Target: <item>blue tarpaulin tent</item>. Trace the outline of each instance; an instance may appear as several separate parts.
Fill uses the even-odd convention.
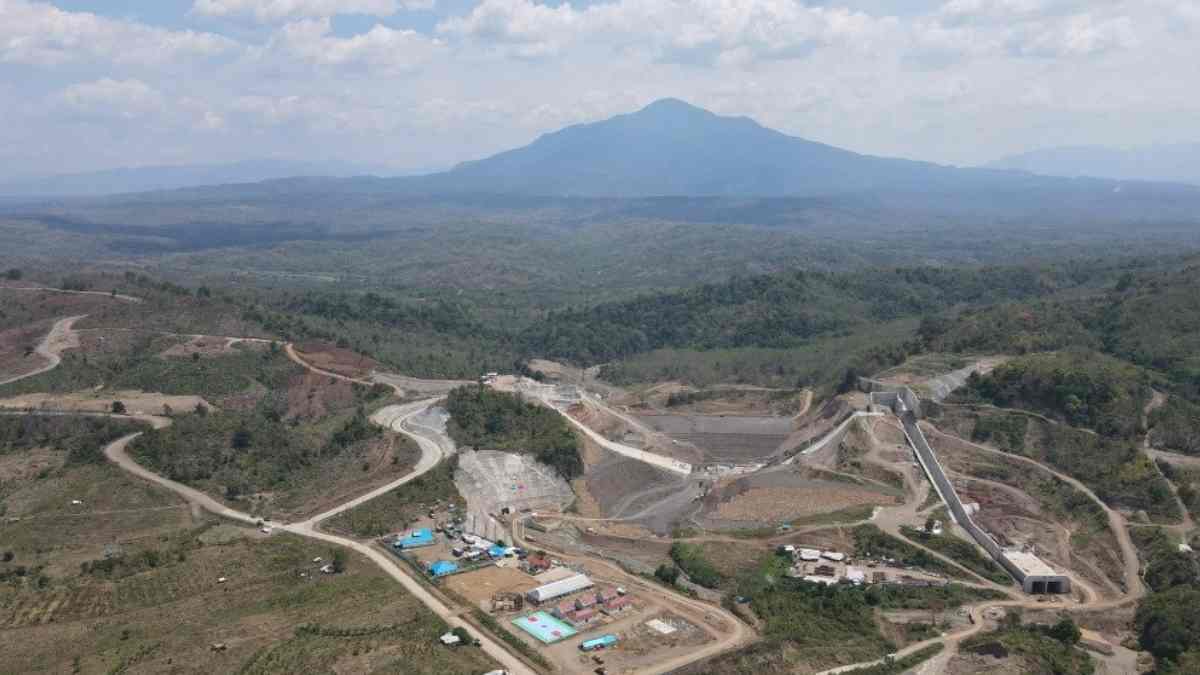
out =
[[[453,562],[447,561],[437,561],[431,565],[430,570],[431,574],[435,577],[440,577],[452,574],[458,571],[458,565]]]

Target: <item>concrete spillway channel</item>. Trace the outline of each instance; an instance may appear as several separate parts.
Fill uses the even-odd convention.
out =
[[[1026,593],[1068,593],[1072,590],[1070,578],[1057,572],[1046,563],[1031,553],[1004,549],[985,531],[974,522],[942,468],[918,423],[919,401],[913,392],[906,387],[891,391],[877,391],[872,393],[872,400],[891,407],[902,422],[904,433],[919,462],[938,495],[947,506],[952,518],[1011,575],[1019,582]],[[878,385],[872,382],[872,388]]]

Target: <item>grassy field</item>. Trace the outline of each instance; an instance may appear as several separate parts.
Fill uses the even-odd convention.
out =
[[[107,547],[134,547],[192,523],[188,508],[171,493],[130,478],[114,466],[107,464],[69,465],[66,450],[40,448],[0,454],[0,522],[0,552],[12,552],[13,560],[0,566],[0,570],[12,571],[24,566],[31,584],[44,575],[51,587],[70,582],[78,572],[81,562],[102,558]]]
[[[344,575],[320,575],[311,559],[332,554],[326,546],[284,534],[258,540],[229,526],[207,526],[174,537],[154,567],[141,566],[113,578],[90,575],[61,590],[3,590],[5,668],[17,672],[116,672],[124,670],[166,673],[284,673],[332,671],[477,674],[491,668],[490,660],[474,647],[450,651],[435,642],[446,626],[367,560],[351,555]],[[212,644],[226,644],[223,650],[213,651]]]

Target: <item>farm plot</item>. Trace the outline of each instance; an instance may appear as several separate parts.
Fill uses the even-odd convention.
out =
[[[792,430],[792,419],[784,417],[678,415],[641,415],[638,419],[658,432],[680,442],[693,445],[703,451],[705,462],[720,463],[735,463],[759,461],[772,455],[788,437]]]
[[[479,649],[446,650],[435,643],[446,625],[407,594],[372,563],[355,555],[349,556],[345,574],[322,575],[313,559],[331,554],[326,546],[284,534],[255,540],[245,539],[208,546],[189,536],[182,555],[164,556],[157,565],[127,576],[89,580],[62,591],[24,591],[6,604],[20,607],[20,628],[10,622],[0,635],[5,644],[5,668],[18,672],[116,672],[128,669],[144,672],[210,673],[215,672],[366,672],[380,670],[413,673],[480,673],[495,667]]]

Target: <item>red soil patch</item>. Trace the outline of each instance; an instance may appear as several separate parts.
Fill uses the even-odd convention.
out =
[[[354,385],[346,381],[305,370],[294,375],[289,379],[287,388],[288,404],[287,417],[316,418],[324,417],[332,412],[350,407],[355,404]]]
[[[366,379],[378,366],[378,362],[371,358],[348,349],[340,348],[326,343],[314,341],[294,345],[295,350],[303,360],[317,368],[349,377],[359,379]]]

